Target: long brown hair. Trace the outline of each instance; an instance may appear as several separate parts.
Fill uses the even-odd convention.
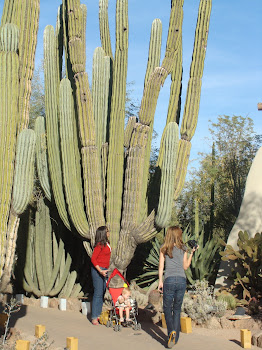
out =
[[[184,249],[184,244],[182,238],[182,229],[178,226],[172,226],[167,229],[167,231],[164,243],[162,247],[161,246],[161,251],[164,255],[168,255],[171,258],[173,258],[172,252],[174,247],[174,244],[177,248],[185,250]]]
[[[99,244],[105,246],[106,246],[109,241],[107,237],[107,234],[108,230],[107,226],[100,226],[96,231],[95,241],[95,245],[93,246],[97,246]]]

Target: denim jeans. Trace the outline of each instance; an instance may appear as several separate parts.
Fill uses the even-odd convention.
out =
[[[106,288],[106,280],[97,270],[97,269],[92,266],[91,269],[91,274],[93,282],[93,286],[94,290],[92,302],[92,308],[91,315],[92,319],[97,319],[100,315],[102,311],[103,301],[104,296]],[[106,270],[106,268],[99,267],[103,270]]]
[[[179,276],[172,276],[165,278],[163,289],[163,307],[167,326],[168,336],[172,331],[176,331],[176,336],[175,340],[177,344],[179,338],[180,326],[180,316],[182,303],[186,288],[186,278]]]

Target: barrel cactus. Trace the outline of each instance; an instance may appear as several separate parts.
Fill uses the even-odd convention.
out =
[[[71,230],[76,230],[82,237],[87,253],[91,254],[97,227],[105,224],[109,227],[112,250],[111,268],[116,267],[124,272],[132,258],[137,245],[153,238],[161,229],[169,224],[173,202],[179,194],[184,183],[191,145],[190,141],[194,134],[197,123],[201,87],[211,8],[211,0],[200,0],[194,47],[185,107],[179,138],[180,103],[182,72],[182,36],[183,0],[172,0],[168,35],[165,56],[160,65],[161,35],[161,20],[153,20],[147,68],[139,115],[130,119],[125,130],[125,106],[128,48],[128,0],[116,0],[116,40],[114,56],[111,45],[108,16],[108,0],[99,0],[99,12],[101,47],[95,50],[93,64],[92,90],[89,85],[88,76],[85,70],[85,35],[86,7],[77,0],[64,0],[58,11],[57,24],[55,29],[50,25],[45,28],[44,40],[47,157],[50,178],[51,199],[56,205],[64,224]],[[165,129],[162,138],[157,166],[159,170],[157,174],[160,184],[158,199],[151,211],[149,203],[149,192],[148,183],[151,145],[155,111],[160,90],[169,74],[172,80],[169,106]],[[61,61],[64,51],[66,77],[61,79]]]

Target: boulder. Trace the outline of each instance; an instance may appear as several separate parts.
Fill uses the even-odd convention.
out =
[[[206,327],[206,328],[211,329],[220,329],[222,328],[221,324],[217,318],[215,317],[213,317],[209,320],[208,321]]]
[[[262,330],[260,330],[256,332],[252,335],[251,341],[252,345],[256,346],[262,347]],[[260,344],[260,346],[258,344],[258,340]]]

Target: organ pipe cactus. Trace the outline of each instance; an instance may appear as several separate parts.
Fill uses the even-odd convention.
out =
[[[2,185],[0,192],[0,238],[0,274],[1,284],[0,289],[4,290],[10,279],[16,243],[16,237],[19,224],[19,214],[27,205],[30,195],[28,190],[26,196],[22,188],[16,187],[16,194],[12,194],[14,187],[14,180],[15,164],[20,164],[20,170],[32,169],[31,164],[25,164],[26,159],[22,159],[20,154],[19,159],[15,160],[15,152],[18,133],[28,126],[29,106],[29,100],[31,92],[31,82],[33,71],[39,15],[39,0],[5,0],[0,28],[0,102],[0,164],[1,168],[0,181]],[[33,153],[33,149],[30,145],[28,149],[32,152],[29,158],[32,159]],[[12,201],[18,199],[17,194],[19,194],[20,199],[16,203]],[[28,139],[28,135],[24,137],[24,142]]]
[[[52,194],[61,217],[68,227],[75,228],[85,240],[84,246],[91,255],[96,228],[106,223],[110,230],[110,240],[112,247],[111,267],[117,266],[120,270],[125,270],[132,258],[137,245],[153,238],[159,230],[169,224],[174,200],[179,195],[184,183],[191,145],[190,141],[193,136],[197,122],[202,78],[211,8],[211,0],[200,0],[194,47],[185,107],[180,133],[181,137],[178,141],[178,127],[180,116],[181,82],[182,76],[182,38],[183,0],[172,0],[168,35],[164,59],[160,65],[161,39],[161,20],[155,19],[152,26],[148,62],[139,116],[130,118],[125,132],[125,109],[128,44],[128,0],[116,0],[116,43],[114,56],[111,45],[108,16],[108,0],[99,0],[100,35],[102,47],[95,50],[93,65],[92,92],[89,86],[88,77],[85,71],[85,16],[79,0],[62,0],[62,19],[58,16],[57,27],[64,37],[64,48],[67,71],[67,78],[59,82],[61,74],[59,60],[61,49],[58,35],[50,25],[46,27],[44,37],[47,143]],[[154,117],[160,89],[170,73],[172,80],[166,127],[162,138],[158,162],[160,187],[159,199],[152,211],[148,212],[148,176]],[[82,196],[86,199],[83,205]]]

